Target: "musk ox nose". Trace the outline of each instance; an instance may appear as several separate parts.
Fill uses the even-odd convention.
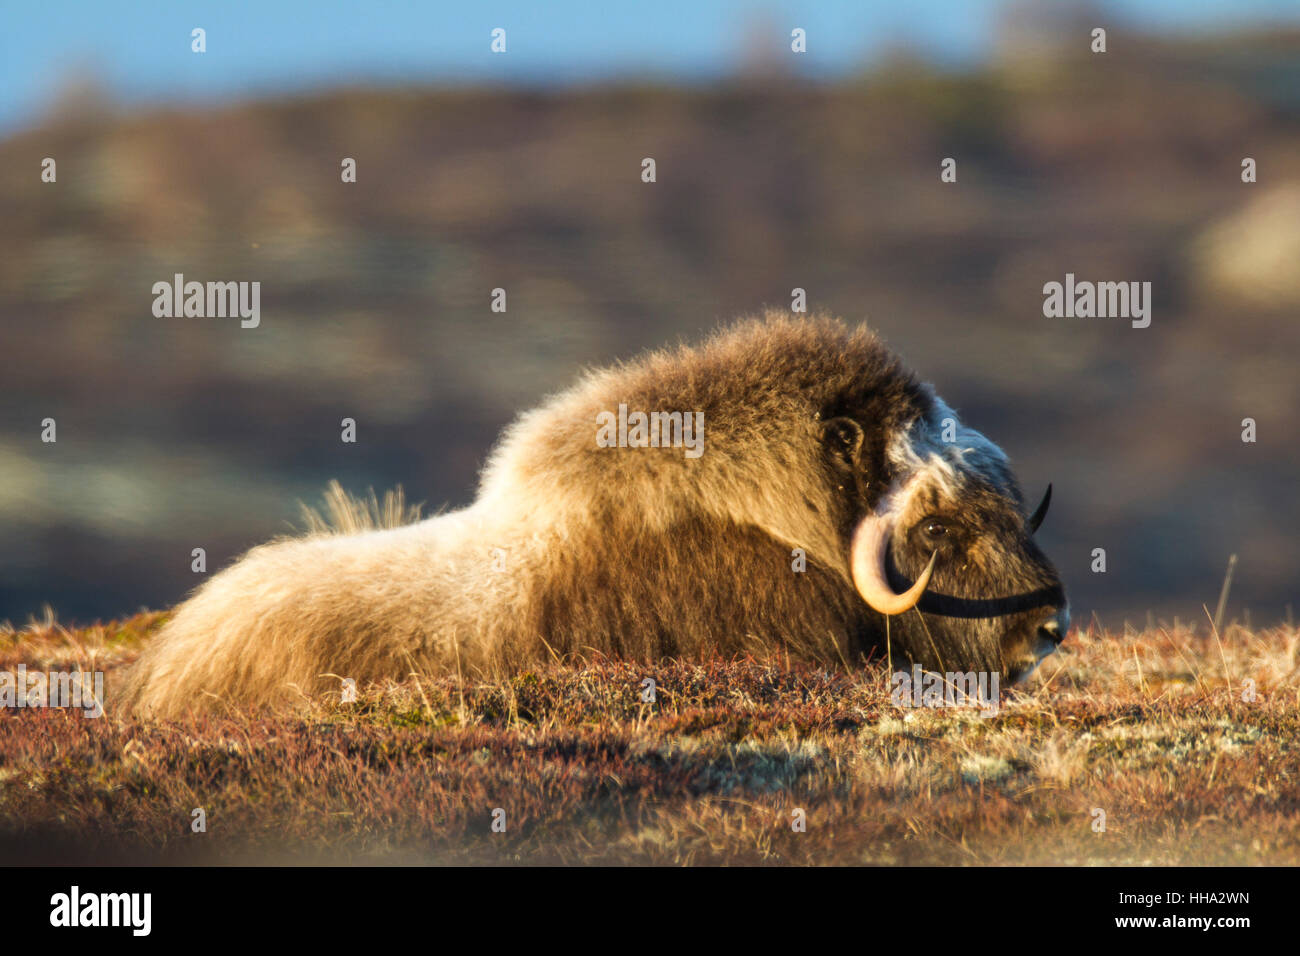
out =
[[[1062,608],[1039,625],[1038,632],[1044,637],[1058,645],[1064,640],[1068,632],[1070,617],[1068,608]]]

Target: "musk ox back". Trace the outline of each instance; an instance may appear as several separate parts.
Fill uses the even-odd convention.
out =
[[[998,672],[1015,681],[1066,635],[1065,600],[1057,574],[1030,538],[1047,502],[1028,520],[1005,456],[903,368],[869,331],[826,319],[797,320],[771,315],[732,326],[701,345],[651,353],[631,363],[593,373],[510,425],[484,469],[477,499],[468,508],[397,528],[313,534],[256,547],[188,598],[130,671],[125,697],[144,711],[168,717],[223,699],[241,705],[275,704],[337,686],[341,676],[365,682],[419,671],[495,675],[541,660],[599,653],[640,660],[763,652],[852,667],[874,654],[938,669]]]

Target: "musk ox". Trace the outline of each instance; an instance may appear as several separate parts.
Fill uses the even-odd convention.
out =
[[[534,662],[602,654],[640,660],[761,652],[843,666],[886,657],[940,671],[985,671],[1013,681],[1030,672],[1067,634],[1066,600],[1057,573],[1032,539],[1048,500],[1028,519],[1006,456],[921,383],[867,330],[826,318],[799,319],[770,315],[726,328],[699,346],[660,351],[596,372],[517,419],[506,431],[483,471],[478,497],[470,507],[404,526],[283,539],[257,547],[198,589],[152,642],[128,676],[125,698],[143,711],[170,717],[221,699],[242,705],[272,704],[338,686],[340,676],[364,682],[417,672],[498,675]]]

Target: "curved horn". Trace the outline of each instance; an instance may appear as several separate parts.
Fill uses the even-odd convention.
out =
[[[1047,514],[1051,499],[1052,491],[1052,486],[1049,482],[1044,496],[1040,504],[1026,522],[1028,533],[1031,537],[1036,532]]]
[[[891,615],[901,614],[917,604],[929,583],[937,558],[937,551],[932,555],[928,565],[908,590],[901,594],[895,593],[887,581],[885,570],[887,553],[894,522],[891,514],[870,516],[863,519],[854,533],[851,549],[851,570],[854,583],[863,600],[876,611]]]

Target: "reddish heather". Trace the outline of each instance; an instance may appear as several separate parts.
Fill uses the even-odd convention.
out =
[[[105,670],[109,712],[99,720],[56,709],[0,710],[0,860],[37,863],[74,861],[271,862],[970,864],[983,863],[1300,863],[1300,734],[1297,629],[1229,630],[1224,636],[1160,628],[1122,634],[1076,632],[1023,690],[1005,694],[1000,714],[984,719],[968,708],[902,710],[890,702],[884,667],[845,674],[752,659],[645,666],[599,660],[553,666],[487,683],[411,674],[404,682],[362,688],[357,703],[308,699],[292,714],[225,713],[182,723],[148,723],[113,715],[113,682],[165,616],[145,613],[124,622],[74,631],[51,621],[0,633],[0,669]],[[656,703],[639,700],[646,676],[657,682]],[[206,814],[206,833],[191,831],[194,809]],[[504,810],[505,832],[492,831],[495,809]],[[792,828],[796,808],[807,815],[804,833]]]

